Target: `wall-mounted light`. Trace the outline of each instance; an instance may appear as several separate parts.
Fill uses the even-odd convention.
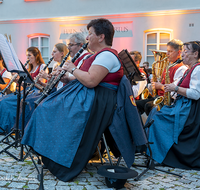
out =
[[[0,0],[0,4],[3,3],[3,0]]]

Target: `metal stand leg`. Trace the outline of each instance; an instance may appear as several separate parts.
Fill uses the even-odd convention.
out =
[[[103,139],[106,149],[109,159],[111,165],[113,165],[113,164],[109,151],[106,141],[104,133],[103,134]]]
[[[100,151],[99,146],[97,146],[98,152],[101,160],[101,164],[103,164],[103,161],[102,156]]]

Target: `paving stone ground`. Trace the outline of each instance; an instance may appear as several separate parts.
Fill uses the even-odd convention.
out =
[[[125,186],[122,190],[130,190],[134,189],[139,190],[148,190],[152,189],[163,190],[167,189],[170,190],[200,189],[200,171],[192,170],[184,170],[175,168],[165,167],[158,167],[158,168],[174,172],[183,176],[182,178],[156,170],[150,170],[137,181],[133,179],[128,179]],[[23,162],[17,161],[10,156],[6,153],[0,153],[0,190],[29,190],[35,190],[39,188],[39,182],[37,179],[37,171],[34,166],[34,165],[29,157]],[[85,169],[75,178],[71,181],[67,182],[63,182],[58,180],[48,170],[44,170],[44,190],[92,190],[101,189],[105,190],[112,189],[107,187],[105,183],[105,178],[97,174],[97,171],[102,165],[99,159],[95,161],[90,161],[87,165]],[[135,163],[138,164],[144,164],[146,158],[143,156],[136,156]],[[13,147],[8,150],[17,157],[19,158],[20,148],[13,148]],[[138,167],[130,167],[135,170],[140,174],[146,168]],[[0,151],[4,149],[7,145],[1,142],[0,147]],[[109,163],[107,158],[105,156],[104,160],[105,164]],[[123,160],[120,163],[121,166],[126,166]],[[39,164],[38,166],[40,169],[41,167]],[[36,157],[33,158],[37,161]],[[0,140],[2,137],[0,135]],[[116,161],[114,158],[114,162]]]

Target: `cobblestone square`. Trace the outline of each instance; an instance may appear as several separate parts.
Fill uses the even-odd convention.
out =
[[[174,172],[183,176],[183,178],[163,172],[155,170],[150,170],[137,181],[133,179],[128,179],[125,186],[122,190],[133,190],[131,189],[143,190],[154,189],[161,190],[170,189],[168,190],[200,189],[200,171],[192,170],[184,170],[175,168],[165,167],[156,167],[166,171],[170,171]],[[38,189],[40,184],[37,178],[38,174],[29,156],[24,162],[17,161],[7,154],[2,152],[0,155],[0,162],[1,166],[0,173],[0,190],[9,190],[7,189],[14,190],[31,189],[35,190]],[[102,189],[104,190],[113,189],[106,186],[104,177],[97,174],[97,171],[102,165],[100,160],[94,160],[89,162],[83,171],[75,178],[71,181],[67,182],[63,182],[57,179],[48,170],[44,169],[44,190],[91,190]],[[138,164],[144,164],[145,160],[146,160],[144,156],[138,155],[140,156],[136,156],[135,163]],[[13,147],[8,150],[17,157],[19,158],[20,148],[13,148]],[[140,167],[130,167],[135,170],[140,174],[147,168]],[[9,145],[1,143],[0,147],[0,151],[7,147]],[[110,164],[106,156],[103,160],[104,160],[105,164]],[[120,166],[126,166],[123,160],[120,162]],[[113,158],[113,161],[117,163],[117,159]],[[38,165],[39,169],[41,168],[41,165]],[[37,161],[37,160],[36,157],[33,158]]]

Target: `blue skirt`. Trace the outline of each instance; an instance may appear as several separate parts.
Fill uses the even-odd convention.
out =
[[[12,128],[16,126],[16,122],[17,108],[17,99],[18,99],[17,95],[13,94],[10,94],[5,96],[1,98],[0,99],[0,127],[7,133],[9,133],[10,132]],[[35,97],[35,94],[38,94],[38,90],[36,89],[34,89],[30,95],[28,95],[27,99],[32,99],[30,98]],[[20,102],[23,97],[23,90],[21,93],[21,97]],[[19,127],[21,130],[21,119],[19,123]],[[20,110],[21,112],[21,109]]]
[[[190,111],[191,105],[192,100],[182,96],[178,96],[176,102],[171,106],[165,106],[153,116],[154,122],[149,129],[149,136],[148,138],[149,142],[154,142],[150,146],[152,150],[152,155],[153,159],[160,163],[162,163],[168,152],[174,143],[178,144],[178,138],[183,129],[188,116]]]
[[[51,173],[63,181],[68,181],[80,173],[87,163],[95,151],[97,145],[105,129],[111,124],[115,106],[116,106],[116,92],[107,88],[98,86],[94,89],[88,89],[76,80],[69,83],[58,91],[50,95],[42,102],[39,105],[35,110],[27,126],[26,125],[24,136],[23,135],[22,143],[30,146],[38,153],[42,156],[43,163],[47,166]]]

